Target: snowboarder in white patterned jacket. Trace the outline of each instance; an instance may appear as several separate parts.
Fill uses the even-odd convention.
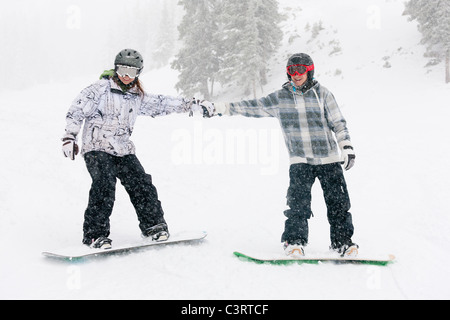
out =
[[[274,117],[278,119],[284,135],[286,145],[289,152],[291,165],[290,170],[290,185],[287,197],[287,202],[290,209],[285,211],[287,218],[282,239],[285,250],[288,255],[304,254],[304,247],[308,242],[308,219],[312,216],[311,205],[311,188],[316,177],[320,180],[328,210],[328,218],[330,225],[331,248],[343,254],[357,254],[357,246],[351,240],[354,231],[350,211],[350,203],[341,163],[347,171],[354,165],[355,156],[346,122],[332,93],[314,79],[314,62],[308,54],[300,53],[292,56],[287,63],[287,74],[289,81],[283,85],[282,89],[260,99],[242,101],[234,103],[216,104],[216,112],[225,115],[241,115],[249,117]]]
[[[157,192],[150,175],[146,173],[135,154],[135,146],[130,139],[137,116],[143,115],[153,117],[192,111],[192,103],[197,103],[197,109],[212,114],[214,107],[207,101],[199,102],[195,100],[145,93],[138,78],[143,68],[143,59],[138,51],[131,49],[124,49],[115,57],[115,70],[109,70],[102,75],[102,79],[84,89],[73,102],[66,116],[67,123],[63,139],[63,154],[73,160],[78,153],[77,138],[83,126],[81,151],[92,179],[92,183],[83,226],[83,243],[92,247],[106,249],[111,248],[112,240],[108,238],[110,231],[109,219],[114,205],[116,179],[119,178],[129,195],[137,214],[142,235],[156,241],[162,241],[169,238],[169,233]]]

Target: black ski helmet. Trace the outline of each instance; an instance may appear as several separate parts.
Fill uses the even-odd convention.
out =
[[[298,53],[293,55],[289,58],[289,59],[287,63],[286,68],[289,66],[299,64],[309,66],[313,65],[314,63],[311,57],[308,55],[304,53]],[[310,71],[308,71],[308,81],[312,81],[314,77],[314,69]],[[287,73],[289,79],[290,81],[292,77]]]
[[[115,66],[119,65],[123,65],[137,68],[141,70],[144,67],[142,55],[137,51],[132,49],[125,49],[121,51],[116,55],[115,62],[114,61]]]

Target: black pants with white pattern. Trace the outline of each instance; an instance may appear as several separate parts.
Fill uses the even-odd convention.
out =
[[[83,243],[88,244],[92,243],[92,240],[102,236],[108,237],[110,233],[110,218],[115,200],[116,180],[119,179],[127,192],[136,211],[139,222],[139,226],[142,231],[161,223],[165,223],[163,210],[155,187],[152,183],[152,177],[148,174],[146,174],[144,169],[135,155],[129,155],[122,157],[113,156],[104,152],[93,151],[85,154],[84,157],[86,165],[92,179],[92,183],[89,195],[89,202],[84,217],[83,231],[84,235],[83,239]]]
[[[285,228],[282,238],[282,242],[286,241],[291,242],[299,242],[305,246],[308,242],[308,232],[309,234],[308,221],[312,217],[311,205],[311,190],[316,178],[319,180],[322,188],[327,209],[327,216],[330,227],[330,231],[331,247],[337,248],[345,244],[349,244],[354,231],[350,209],[350,201],[341,165],[337,163],[321,165],[297,164],[290,165],[290,184],[287,196],[287,205],[290,207],[284,213],[287,218],[285,222]]]

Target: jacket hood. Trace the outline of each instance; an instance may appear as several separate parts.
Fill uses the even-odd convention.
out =
[[[101,74],[99,79],[101,80],[102,79],[108,79],[114,77],[115,73],[115,70],[113,69],[109,69],[111,70],[106,70]]]

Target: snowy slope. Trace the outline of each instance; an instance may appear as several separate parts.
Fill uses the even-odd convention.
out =
[[[55,263],[44,259],[40,252],[56,246],[70,246],[81,241],[83,214],[87,201],[90,179],[82,159],[72,162],[62,157],[59,141],[64,128],[64,117],[71,101],[81,89],[97,78],[96,74],[64,84],[39,85],[31,89],[0,93],[0,124],[3,134],[0,144],[3,155],[0,160],[0,240],[2,251],[0,270],[0,299],[450,299],[449,255],[447,247],[450,225],[448,197],[449,165],[448,124],[450,87],[444,84],[442,66],[427,70],[416,26],[402,17],[403,1],[389,0],[304,1],[301,9],[284,0],[291,8],[290,21],[282,27],[292,35],[301,34],[290,42],[286,38],[273,65],[271,83],[264,88],[267,94],[279,88],[284,81],[284,65],[288,54],[300,51],[311,52],[317,67],[316,77],[334,93],[348,121],[357,155],[357,164],[347,175],[356,232],[354,238],[364,254],[392,253],[397,256],[397,263],[388,267],[340,265],[267,266],[241,262],[231,254],[236,250],[281,253],[280,237],[283,229],[289,162],[277,122],[272,119],[248,119],[240,117],[204,119],[175,115],[166,117],[138,119],[133,136],[139,158],[157,186],[172,233],[184,230],[208,230],[207,241],[198,246],[179,246],[75,265]],[[140,238],[136,216],[125,191],[118,182],[111,237],[116,244]],[[314,186],[309,252],[326,252],[328,247],[328,223],[319,183]],[[176,74],[169,67],[143,74],[144,87],[153,93],[175,94]],[[313,40],[304,27],[322,21],[324,29]],[[330,55],[332,44],[337,38],[341,52]],[[391,68],[383,68],[387,60]]]

